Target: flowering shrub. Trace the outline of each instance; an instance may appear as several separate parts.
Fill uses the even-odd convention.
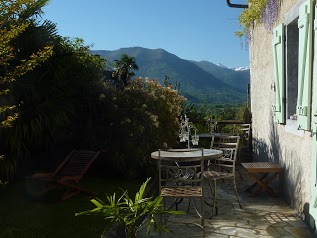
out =
[[[105,146],[110,149],[115,166],[123,173],[130,176],[144,176],[147,174],[140,174],[140,171],[145,172],[147,167],[151,164],[150,153],[160,148],[175,146],[178,142],[179,119],[185,98],[179,95],[177,91],[172,86],[166,87],[159,84],[156,80],[137,78],[122,90],[116,90],[112,84],[106,83],[104,86],[104,92],[99,96],[105,113],[104,118],[107,133],[106,135]]]

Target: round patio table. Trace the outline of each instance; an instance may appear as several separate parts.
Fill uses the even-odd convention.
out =
[[[220,138],[222,136],[229,136],[232,134],[228,133],[220,133],[216,132],[214,133],[206,133],[196,134],[200,137],[198,138],[213,138],[211,137]]]
[[[151,153],[151,158],[156,159],[160,159],[159,158],[166,160],[170,160],[178,162],[182,162],[199,160],[203,157],[204,160],[216,159],[217,158],[223,154],[223,150],[209,149],[203,149],[203,153],[201,149],[169,149],[171,150],[164,151],[156,151]],[[159,152],[160,152],[160,156],[159,156]]]

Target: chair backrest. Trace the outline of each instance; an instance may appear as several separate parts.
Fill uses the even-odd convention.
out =
[[[80,180],[94,161],[98,156],[100,153],[100,151],[97,152],[88,150],[73,150],[63,161],[58,167],[55,171],[54,174],[55,177],[62,177],[69,176],[74,177],[74,179]]]
[[[242,137],[244,137],[240,139],[249,139],[251,128],[251,124],[239,124],[241,125],[237,125],[236,130],[236,134],[239,134],[241,138]]]
[[[235,134],[240,136],[240,148],[248,148],[248,151],[252,150],[251,149],[251,124],[240,124],[236,126]]]
[[[224,168],[226,168],[230,170],[229,172],[235,173],[235,166],[239,144],[240,136],[226,136],[222,135],[218,140],[218,138],[214,140],[212,148],[214,149],[218,149],[223,151],[223,155],[219,158],[216,161],[218,166]]]
[[[193,185],[202,187],[202,182],[203,176],[197,176],[198,172],[204,171],[203,149],[199,149],[202,153],[200,158],[191,159],[186,161],[181,161],[178,159],[174,161],[171,159],[165,159],[161,157],[161,151],[159,151],[159,180],[160,192],[164,188],[175,188],[193,186]],[[168,151],[172,153],[177,153],[177,151],[173,152],[174,151]]]

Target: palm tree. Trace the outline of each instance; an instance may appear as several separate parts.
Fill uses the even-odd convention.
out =
[[[124,86],[127,86],[128,82],[131,78],[131,77],[135,75],[133,71],[131,70],[138,70],[138,66],[135,61],[135,57],[131,57],[126,54],[122,54],[120,60],[115,60],[114,62],[115,70],[116,68],[115,72],[120,78],[121,79]]]

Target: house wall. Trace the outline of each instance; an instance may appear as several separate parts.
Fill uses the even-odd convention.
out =
[[[303,131],[296,131],[295,125],[290,125],[297,122],[288,120],[287,125],[281,125],[274,122],[272,106],[275,97],[274,91],[271,87],[274,83],[274,67],[272,42],[273,36],[272,30],[265,29],[262,25],[257,24],[251,34],[250,51],[251,96],[252,124],[252,128],[254,155],[254,161],[273,161],[282,165],[284,169],[284,173],[281,177],[280,182],[282,193],[291,206],[292,206],[301,214],[306,210],[309,203],[310,195],[311,166],[312,162],[311,132]],[[280,17],[276,23],[276,26],[281,23],[286,21],[285,17],[292,8],[299,5],[303,1],[291,0],[283,0],[281,8]]]

